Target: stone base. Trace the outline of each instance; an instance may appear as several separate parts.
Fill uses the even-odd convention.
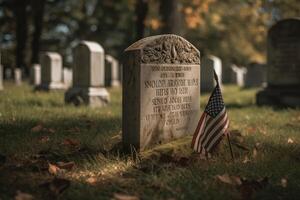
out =
[[[288,88],[286,87],[282,88],[278,87],[274,88],[268,87],[263,90],[258,92],[256,95],[256,101],[257,105],[267,105],[283,107],[300,107],[300,86],[298,87],[294,88]]]
[[[110,96],[106,89],[105,88],[95,87],[83,88],[77,87],[73,87],[75,88],[70,88],[65,94],[65,103],[71,103],[77,106],[82,105],[87,105],[93,107],[102,107],[107,105],[110,101]]]
[[[62,90],[66,89],[66,86],[62,83],[57,83],[43,84],[43,83],[35,87],[35,90],[41,90],[45,91],[56,90]]]

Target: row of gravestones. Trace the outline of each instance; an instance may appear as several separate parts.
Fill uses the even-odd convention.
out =
[[[180,36],[172,35],[160,35],[145,38],[134,43],[125,50],[123,75],[122,114],[122,138],[124,147],[129,150],[133,148],[142,150],[151,146],[175,139],[194,132],[200,116],[200,71],[200,52],[190,43]],[[291,19],[279,22],[271,28],[268,34],[268,70],[267,87],[257,95],[257,104],[277,104],[291,106],[300,106],[300,55],[300,19]],[[76,46],[73,76],[73,87],[67,91],[65,97],[67,102],[73,102],[78,103],[83,102],[98,105],[106,105],[109,99],[109,95],[104,87],[103,67],[104,57],[103,49],[97,43],[83,42]],[[243,70],[240,74],[244,74],[245,70],[233,66],[232,70]],[[218,67],[210,67],[215,69],[218,74],[222,71]],[[211,62],[203,60],[202,72],[206,62]],[[239,82],[241,75],[236,77]],[[213,77],[211,72],[207,76]],[[216,66],[221,65],[217,62]]]
[[[262,87],[266,80],[266,69],[265,65],[254,63],[248,66],[248,68],[242,67],[238,67],[234,64],[229,67],[229,73],[222,73],[222,63],[220,58],[211,55],[209,56],[205,56],[201,61],[202,65],[201,76],[201,92],[211,92],[215,85],[215,82],[213,76],[213,71],[215,71],[219,77],[219,81],[222,85],[222,78],[226,75],[230,77],[224,77],[224,82],[234,84],[243,87]],[[41,65],[35,64],[31,67],[30,76],[30,83],[36,86],[40,89],[44,89],[48,90],[69,88],[73,82],[73,70],[71,69],[62,67],[62,59],[59,54],[52,52],[47,52],[43,55],[41,63],[44,69],[42,76]],[[109,55],[105,55],[105,61],[109,64],[105,66],[105,75],[104,86],[120,86],[120,70],[118,62],[115,58]],[[21,86],[22,78],[22,73],[20,69],[15,69],[14,74],[16,84]],[[2,79],[0,79],[0,89],[3,88]]]
[[[64,89],[68,88],[72,85],[73,81],[73,70],[68,68],[62,68],[62,57],[58,53],[52,52],[45,52],[42,56],[41,60],[41,64],[35,64],[31,67],[30,76],[30,83],[37,87],[35,89],[43,90],[47,90]],[[89,61],[89,54],[85,59],[82,64],[83,68],[85,68],[84,66],[92,65],[91,68],[100,69],[101,73],[99,77],[103,76],[104,66],[105,68],[105,86],[110,86],[115,87],[120,85],[121,80],[120,67],[118,62],[115,58],[110,55],[105,55],[104,59],[104,51],[102,47],[96,43],[90,42],[82,41],[77,48],[84,48],[81,46],[87,46],[86,50],[90,52],[90,55],[97,54],[96,56],[102,55],[99,58],[98,62],[95,62],[95,59]],[[21,69],[15,68],[14,73],[15,83],[20,86],[22,82],[22,73]],[[0,89],[3,89],[3,74],[3,68],[0,64]],[[12,73],[10,68],[6,68],[7,75],[4,77],[11,77]],[[77,64],[81,58],[79,54],[78,57],[76,61]],[[97,74],[93,75],[97,77]],[[106,65],[103,63],[106,62]],[[105,59],[105,61],[102,60]]]

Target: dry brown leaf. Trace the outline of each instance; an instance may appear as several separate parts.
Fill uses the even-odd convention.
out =
[[[60,169],[60,168],[53,164],[48,163],[50,164],[49,165],[48,169],[49,173],[53,175],[57,175],[59,173]]]
[[[31,127],[31,132],[39,132],[43,129],[43,125],[41,124],[39,124],[37,125],[32,128]]]
[[[75,164],[72,160],[71,162],[58,162],[56,163],[58,168],[68,170],[72,170],[74,168]]]
[[[38,139],[40,143],[45,143],[49,141],[50,141],[50,137],[48,136],[42,136]]]
[[[222,182],[225,183],[232,185],[241,185],[242,181],[241,183],[241,178],[237,176],[229,176],[228,174],[224,174],[222,175],[217,175],[216,178]]]
[[[246,163],[244,164],[251,162],[251,160],[247,157],[249,156],[245,156],[245,159],[244,157],[243,163]]]
[[[287,187],[287,179],[286,178],[282,178],[281,181],[281,186],[285,188]]]
[[[136,196],[128,195],[126,194],[114,193],[113,199],[116,200],[138,200],[140,199]]]
[[[17,191],[17,193],[15,197],[15,200],[31,200],[35,198],[30,194],[21,192],[22,191]]]
[[[294,142],[294,140],[290,138],[288,138],[287,143],[289,144],[293,144]]]
[[[80,144],[81,143],[77,140],[73,139],[65,139],[62,144],[68,146],[79,146]]]
[[[86,182],[92,185],[95,185],[97,183],[97,179],[94,177],[88,177],[90,178],[86,179]]]

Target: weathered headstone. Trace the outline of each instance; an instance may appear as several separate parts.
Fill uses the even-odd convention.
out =
[[[72,103],[76,105],[84,104],[88,105],[92,107],[99,107],[107,105],[109,103],[110,99],[109,93],[107,91],[104,87],[104,72],[105,65],[104,50],[98,43],[94,42],[82,41],[75,47],[74,52],[73,82],[73,87],[68,90],[65,94],[65,103]]]
[[[247,69],[244,67],[237,67],[237,66],[233,64],[232,66],[231,64],[231,69],[232,69],[234,73],[234,78],[233,76],[234,84],[235,82],[238,86],[243,87],[245,83],[245,76],[247,72]]]
[[[63,81],[66,87],[69,88],[71,85],[72,87],[73,77],[73,73],[72,69],[71,69],[64,67],[63,70]]]
[[[245,86],[246,88],[255,87],[261,87],[265,84],[266,80],[266,65],[264,64],[256,63],[252,63],[247,67],[247,71],[245,79]]]
[[[53,52],[45,52],[42,57],[41,62],[41,85],[36,89],[47,90],[55,90],[64,89],[65,87],[63,83],[62,82],[62,58],[60,54]]]
[[[30,83],[35,86],[39,86],[41,83],[41,68],[40,64],[34,64],[31,66],[30,73]]]
[[[272,26],[268,32],[267,45],[267,87],[262,91],[257,94],[257,105],[271,105],[295,107],[300,106],[300,18],[293,18],[291,19],[286,19],[278,22]]]
[[[145,38],[134,43],[125,50],[125,61],[123,67],[123,99],[122,122],[122,139],[125,149],[130,149],[132,146],[137,149],[143,150],[154,145],[166,142],[193,133],[197,125],[199,118],[200,98],[200,53],[194,46],[183,38],[175,35],[159,35]]]
[[[18,86],[22,85],[22,70],[19,68],[15,68],[14,71],[14,76],[15,84]]]
[[[120,86],[119,69],[119,64],[117,60],[118,59],[116,59],[110,55],[106,55],[105,58],[107,64],[105,70],[105,85],[115,87]]]
[[[223,62],[222,65],[222,83],[225,84],[236,84],[236,82],[235,71],[234,73],[231,67],[232,64],[227,61],[228,62]]]
[[[202,58],[201,65],[201,79],[200,77],[201,83],[201,92],[212,92],[216,84],[214,77],[214,70],[218,76],[219,82],[221,86],[222,84],[222,65],[221,61],[218,57],[210,55],[211,56],[206,56]]]

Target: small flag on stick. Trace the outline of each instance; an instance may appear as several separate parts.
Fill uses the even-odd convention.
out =
[[[199,121],[193,137],[191,147],[197,152],[201,154],[207,155],[207,154],[212,152],[212,150],[219,144],[224,134],[226,136],[229,125],[229,121],[228,116],[226,111],[217,76],[214,71],[214,76],[217,84],[212,93],[207,104],[203,113]]]

